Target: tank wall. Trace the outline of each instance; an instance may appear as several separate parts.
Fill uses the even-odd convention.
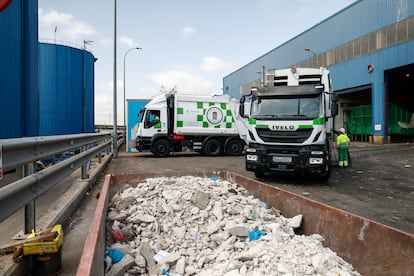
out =
[[[84,70],[84,81],[85,85],[84,94],[84,102],[83,106],[84,110],[83,128],[83,132],[95,132],[94,109],[94,76],[95,74],[94,69],[95,57],[89,52],[83,52],[85,61],[83,66]]]
[[[61,45],[40,43],[39,48],[39,78],[40,100],[40,135],[57,135],[77,133],[94,132],[94,95],[94,58],[92,54],[83,50]]]
[[[38,60],[38,44],[37,23],[38,15],[37,6],[37,1],[25,0],[13,0],[9,6],[0,13],[0,108],[0,139],[15,138],[26,136],[37,136],[38,132],[38,78],[37,74]]]

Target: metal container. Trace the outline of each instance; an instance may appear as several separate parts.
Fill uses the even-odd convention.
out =
[[[292,217],[298,214],[303,214],[304,220],[300,229],[302,234],[309,235],[317,233],[325,238],[323,244],[333,250],[346,261],[352,264],[354,268],[364,275],[408,275],[407,273],[414,271],[414,235],[392,228],[371,220],[330,206],[290,192],[232,172],[222,172],[218,173],[205,173],[196,176],[212,177],[218,177],[237,184],[245,188],[254,196],[264,202],[269,206],[280,210],[283,216]],[[135,174],[107,175],[101,191],[96,211],[78,268],[77,275],[103,275],[104,269],[105,239],[106,235],[105,222],[110,200],[119,187],[134,180],[144,180],[151,177],[170,176],[182,176],[182,173],[161,174]]]

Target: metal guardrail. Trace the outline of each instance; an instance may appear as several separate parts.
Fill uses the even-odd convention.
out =
[[[79,153],[58,163],[38,172],[31,173],[14,182],[8,184],[0,188],[0,223],[22,207],[34,204],[34,200],[82,166],[82,179],[86,174],[86,164],[93,158],[97,156],[100,162],[104,148],[109,154],[112,144],[112,133],[92,133],[90,134],[82,134],[21,138],[0,140],[0,147],[2,147],[2,158],[3,172],[25,166],[33,166],[34,162],[45,159],[70,151],[79,151]],[[34,224],[35,219],[34,208],[26,208],[29,210],[33,209],[30,214],[26,214],[26,220],[28,216],[33,221],[25,221],[25,224]],[[31,225],[29,229],[33,229],[35,225]]]
[[[3,149],[3,170],[6,171],[39,160],[43,160],[74,149],[79,149],[84,146],[99,142],[103,140],[111,138],[111,133],[96,134],[92,133],[90,134],[83,134],[65,135],[51,136],[31,137],[0,140],[0,144]]]

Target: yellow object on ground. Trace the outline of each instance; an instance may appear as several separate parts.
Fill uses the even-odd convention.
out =
[[[54,226],[53,226],[51,230],[51,233],[55,232],[56,234],[54,239],[52,240],[46,240],[28,243],[24,243],[23,246],[23,255],[40,254],[57,253],[59,250],[62,244],[63,240],[63,234],[62,225],[58,224]]]

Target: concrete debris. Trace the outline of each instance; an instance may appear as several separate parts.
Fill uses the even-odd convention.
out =
[[[301,214],[299,215],[298,215],[294,217],[289,221],[288,226],[289,226],[295,229],[301,227],[302,223],[303,215]]]
[[[138,234],[131,240],[123,241],[115,241],[108,236],[107,248],[121,248],[126,255],[116,265],[107,260],[106,275],[120,275],[118,271],[123,271],[124,275],[165,275],[206,275],[210,276],[221,275],[345,275],[361,275],[334,252],[322,244],[323,238],[319,235],[296,235],[293,229],[301,227],[303,215],[299,214],[292,218],[284,218],[277,209],[272,208],[250,195],[243,187],[225,180],[190,176],[164,177],[148,178],[135,187],[127,185],[112,198],[108,215],[108,229],[136,229]],[[255,231],[262,233],[257,240],[249,240],[249,234]],[[114,246],[120,243],[124,246]]]
[[[112,276],[122,276],[134,263],[134,259],[133,257],[129,255],[125,255],[119,262],[113,265],[112,266],[109,271],[105,273],[105,275]]]

